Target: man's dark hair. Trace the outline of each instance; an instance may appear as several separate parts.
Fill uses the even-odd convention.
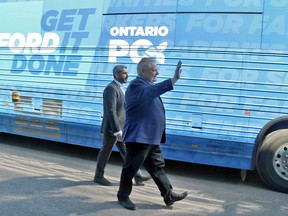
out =
[[[127,66],[123,65],[116,65],[113,69],[113,76],[115,77],[117,73],[119,73],[124,69],[122,68],[127,68]]]

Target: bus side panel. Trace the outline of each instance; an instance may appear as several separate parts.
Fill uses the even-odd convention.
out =
[[[1,27],[0,37],[1,41],[0,57],[1,83],[0,97],[1,103],[0,110],[3,114],[1,125],[1,131],[29,136],[94,147],[99,145],[99,130],[102,114],[102,92],[97,91],[97,71],[93,71],[92,65],[96,63],[97,49],[101,32],[101,28],[103,9],[103,2],[91,0],[83,1],[72,0],[68,3],[55,0],[44,1],[0,2],[0,8],[3,13],[0,14],[1,20],[7,20]],[[14,92],[18,97],[17,101],[12,99]]]
[[[260,23],[256,26],[256,28],[261,29],[262,27],[263,35],[261,48],[264,50],[269,50],[270,53],[278,50],[287,51],[288,49],[287,32],[287,27],[288,17],[287,13],[288,5],[287,1],[265,1],[265,9],[263,19],[263,23],[264,24]]]
[[[254,30],[251,26],[254,22],[262,19],[262,14],[253,14],[223,13],[219,14],[215,13],[186,13],[177,15],[177,19],[175,41],[175,45],[179,46],[192,47],[221,48],[227,48],[231,49],[236,48],[245,49],[253,49],[260,48],[261,36],[261,29]]]
[[[177,11],[178,12],[209,12],[216,13],[214,12],[223,13],[223,12],[230,13],[261,13],[263,12],[263,8],[264,0],[250,1],[229,1],[217,0],[213,1],[207,0],[178,0]]]
[[[55,0],[42,1],[0,2],[1,20],[8,20],[1,27],[0,71],[1,69],[0,92],[1,131],[99,148],[101,144],[100,126],[102,118],[102,94],[105,87],[112,79],[112,70],[116,63],[128,65],[130,80],[137,76],[137,62],[146,55],[155,59],[159,68],[158,82],[172,77],[178,60],[183,60],[182,76],[172,91],[162,96],[166,110],[167,122],[167,142],[163,146],[164,156],[170,159],[246,169],[253,168],[251,164],[254,147],[254,141],[261,127],[268,121],[287,112],[286,105],[286,56],[279,52],[287,49],[285,25],[287,4],[283,1],[214,1],[190,0],[168,1],[120,1],[70,0],[69,3]],[[19,94],[20,99],[12,101],[14,94]]]
[[[220,13],[216,16],[230,25],[224,25],[215,32],[215,42],[209,38],[205,41],[203,35],[209,35],[209,29],[205,29],[205,24],[212,17],[204,13],[200,22],[198,14],[164,14],[160,16],[155,14],[132,14],[124,15],[106,14],[103,19],[101,45],[110,49],[101,51],[100,60],[96,68],[104,69],[103,73],[99,74],[99,80],[103,80],[103,88],[108,76],[107,71],[111,71],[113,67],[112,63],[122,62],[129,67],[129,81],[136,77],[136,64],[143,55],[153,55],[157,62],[160,73],[158,77],[159,82],[172,76],[178,60],[182,59],[184,64],[181,78],[177,83],[174,90],[162,96],[166,108],[167,124],[167,142],[163,146],[165,157],[170,159],[247,169],[251,169],[251,161],[255,137],[249,137],[247,131],[249,120],[249,116],[241,103],[241,82],[243,63],[243,54],[236,52],[217,51],[212,48],[219,48],[219,50],[237,48],[260,48],[260,31],[256,31],[252,37],[247,30],[251,28],[248,24],[256,17],[261,17],[261,14],[232,14],[228,13]],[[229,20],[236,21],[242,25],[237,27],[237,31],[233,32]],[[145,26],[154,26],[152,36],[150,29],[148,34]],[[193,42],[203,40],[203,49]],[[189,22],[192,18],[199,22]],[[196,47],[190,50],[186,47]],[[236,35],[230,38],[231,33]],[[230,29],[230,33],[224,31]],[[174,47],[176,43],[178,50]]]
[[[168,135],[166,144],[162,144],[163,152],[164,157],[173,160],[189,162],[226,167],[244,169],[251,170],[251,161],[252,157],[246,155],[252,155],[254,146],[239,142],[210,139],[198,137],[185,136],[181,135]],[[174,144],[177,143],[177,145]]]

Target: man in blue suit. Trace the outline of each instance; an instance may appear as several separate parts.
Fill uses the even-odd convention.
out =
[[[121,155],[123,159],[126,151],[125,145],[121,140],[122,136],[122,132],[125,120],[125,110],[124,106],[125,102],[125,98],[124,83],[126,83],[128,78],[128,68],[124,65],[116,65],[113,69],[113,74],[114,80],[105,87],[103,94],[103,108],[104,114],[101,126],[101,132],[103,135],[103,144],[97,158],[97,164],[94,178],[94,182],[102,185],[109,186],[113,184],[110,181],[104,177],[105,168],[111,154],[113,146],[116,144]],[[136,185],[144,185],[143,181],[151,179],[142,175],[140,170],[136,173],[135,178],[134,177]]]
[[[174,85],[180,77],[182,62],[179,60],[173,77],[162,82],[154,84],[157,78],[158,70],[156,62],[150,58],[142,58],[137,67],[138,76],[131,82],[126,91],[125,98],[126,117],[122,139],[126,144],[126,150],[125,161],[122,169],[119,189],[117,193],[118,201],[123,207],[134,211],[136,207],[129,197],[132,191],[132,180],[142,163],[151,176],[159,189],[166,205],[171,206],[176,201],[182,200],[187,196],[187,192],[177,194],[172,191],[172,186],[164,170],[165,165],[160,144],[165,142],[165,110],[160,96],[166,92],[172,90]]]

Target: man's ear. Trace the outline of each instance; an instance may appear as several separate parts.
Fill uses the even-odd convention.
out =
[[[145,72],[145,69],[143,69],[140,71],[140,75],[143,76],[144,76]]]

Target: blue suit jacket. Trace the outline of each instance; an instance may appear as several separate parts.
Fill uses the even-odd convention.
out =
[[[146,80],[141,77],[137,77],[131,82],[126,90],[125,97],[125,101],[126,117],[122,139],[126,142],[134,142],[148,144],[154,144],[158,145],[162,142],[165,142],[165,112],[163,104],[160,96],[164,93],[173,89],[171,79],[168,79],[160,83],[154,84]]]

